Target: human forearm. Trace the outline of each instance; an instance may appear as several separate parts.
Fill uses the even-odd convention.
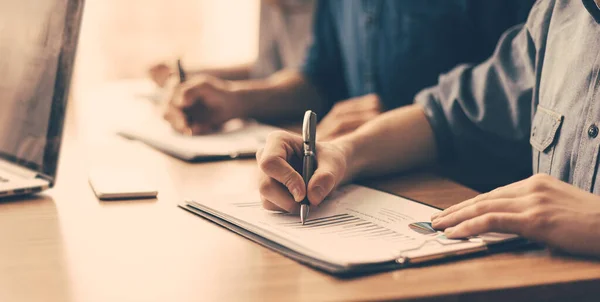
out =
[[[198,69],[190,68],[185,68],[185,71],[188,77],[210,76],[225,80],[246,80],[250,78],[250,72],[252,67],[252,63],[248,63],[234,66],[214,68],[202,68]],[[148,72],[151,79],[160,87],[164,88],[169,78],[177,75],[177,68],[166,63],[160,63],[150,68]]]
[[[436,155],[432,131],[421,108],[416,105],[395,110],[369,122],[353,133],[333,141],[317,141],[317,167],[308,184],[304,183],[301,175],[294,168],[292,163],[302,159],[301,151],[305,142],[301,136],[283,131],[275,132],[268,137],[263,149],[256,153],[259,170],[259,189],[264,208],[271,210],[283,210],[293,213],[298,211],[298,202],[307,196],[311,205],[318,205],[340,184],[365,176],[370,176],[404,170],[435,161]]]
[[[216,68],[207,68],[195,70],[191,72],[194,75],[198,75],[205,74],[209,75],[226,80],[246,80],[250,78],[252,63],[243,64],[232,66]]]
[[[301,74],[295,71],[289,71],[285,70],[277,73],[264,80],[253,80],[232,82],[232,90],[239,102],[245,117],[270,120],[285,120],[299,116],[306,110],[310,109],[318,112],[322,112],[324,108],[324,102],[317,92],[315,88],[305,80]]]
[[[346,150],[348,166],[345,181],[350,181],[357,178],[374,176],[403,171],[416,167],[433,163],[438,157],[433,131],[420,105],[411,105],[390,111],[365,124],[352,133],[333,141]]]

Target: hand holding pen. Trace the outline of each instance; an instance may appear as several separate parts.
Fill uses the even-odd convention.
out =
[[[239,111],[241,107],[236,96],[231,90],[227,82],[223,80],[207,75],[199,75],[189,78],[182,65],[181,60],[177,60],[177,70],[176,74],[179,83],[169,94],[167,107],[163,116],[177,132],[189,135],[197,135],[217,130],[228,120],[243,116]]]
[[[267,139],[264,148],[257,153],[257,159],[259,167],[259,189],[264,209],[276,211],[284,211],[292,213],[303,213],[306,220],[308,210],[317,206],[340,184],[344,181],[350,180],[352,175],[346,175],[346,166],[348,153],[342,142],[319,142],[311,141],[310,137],[315,138],[316,133],[308,124],[304,128],[303,134],[307,134],[308,138],[305,143],[304,137],[284,131],[273,132]],[[305,113],[305,118],[309,124],[316,124],[316,114]],[[314,168],[311,174],[310,167]],[[305,161],[305,149],[307,157]],[[309,153],[312,149],[312,157]],[[304,210],[301,205],[305,205]],[[304,167],[306,163],[306,172]]]

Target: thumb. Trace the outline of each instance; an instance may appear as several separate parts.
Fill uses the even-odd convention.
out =
[[[333,190],[339,182],[340,178],[341,169],[334,163],[330,161],[320,161],[318,167],[315,171],[309,182],[308,187],[308,199],[312,205],[317,205],[321,203]]]

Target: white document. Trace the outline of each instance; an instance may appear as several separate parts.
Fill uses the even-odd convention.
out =
[[[102,93],[104,99],[119,100],[118,108],[121,115],[128,117],[120,120],[117,133],[125,137],[137,140],[171,155],[187,160],[193,160],[214,157],[225,157],[234,158],[254,155],[256,151],[264,145],[267,135],[278,128],[266,125],[253,121],[243,121],[238,119],[227,122],[220,131],[203,135],[191,136],[179,134],[163,119],[160,107],[155,100],[148,99],[156,97],[152,93],[152,85],[134,82],[122,82],[106,87]]]
[[[250,194],[232,200],[188,202],[187,205],[239,226],[253,233],[310,257],[343,266],[386,262],[406,258],[415,258],[464,250],[485,249],[486,241],[481,238],[473,238],[466,240],[449,240],[442,233],[434,231],[425,235],[410,227],[410,223],[429,222],[431,216],[440,210],[398,196],[356,185],[349,185],[338,190],[319,207],[311,207],[309,218],[305,225],[301,224],[297,215],[293,215],[267,211],[263,209],[257,194]],[[516,236],[492,234],[494,239],[503,240]]]
[[[173,130],[169,124],[160,117],[154,116],[147,119],[143,123],[123,128],[119,130],[119,134],[126,137],[138,140],[167,153],[184,159],[191,160],[205,157],[218,156],[229,157],[234,158],[242,156],[252,156],[257,150],[263,146],[268,134],[278,129],[252,121],[233,120],[227,123],[221,131],[204,135],[190,136],[180,134]]]

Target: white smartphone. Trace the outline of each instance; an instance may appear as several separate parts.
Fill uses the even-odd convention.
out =
[[[99,199],[104,200],[133,199],[152,198],[156,198],[158,194],[158,190],[144,175],[144,173],[130,169],[115,167],[98,167],[91,169],[89,176],[89,182],[94,192]]]

